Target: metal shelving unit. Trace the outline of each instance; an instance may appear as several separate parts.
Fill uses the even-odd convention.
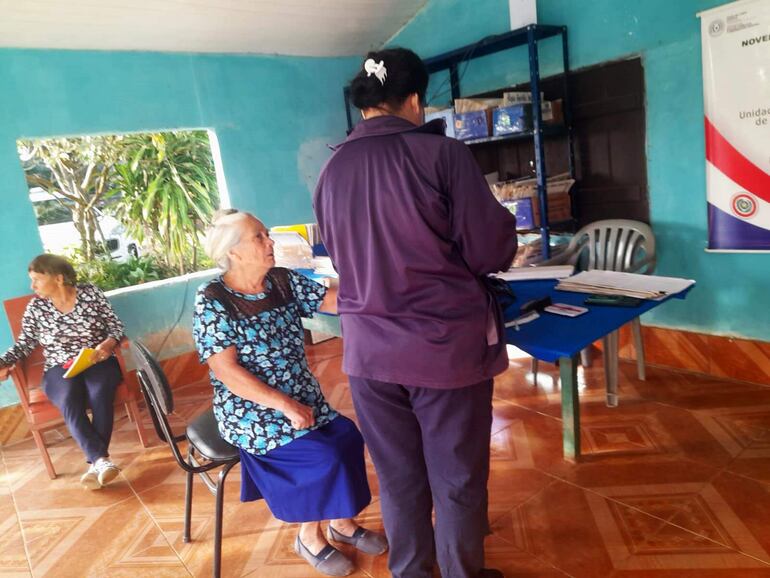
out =
[[[572,127],[569,94],[569,60],[567,26],[539,25],[534,24],[526,27],[498,35],[487,37],[475,43],[423,60],[430,74],[448,70],[452,96],[453,100],[462,97],[460,82],[459,65],[464,62],[521,46],[528,46],[528,51],[530,78],[529,85],[532,97],[533,130],[521,133],[497,137],[489,137],[465,141],[469,146],[506,140],[533,139],[535,155],[535,168],[541,220],[539,229],[543,248],[543,259],[550,258],[550,225],[548,219],[547,178],[545,164],[544,139],[549,136],[566,135],[567,139],[569,172],[571,176],[575,175]],[[541,40],[561,36],[563,61],[563,103],[564,127],[545,126],[542,119],[540,88],[540,73],[538,44]],[[353,126],[347,90],[344,95],[349,132]]]

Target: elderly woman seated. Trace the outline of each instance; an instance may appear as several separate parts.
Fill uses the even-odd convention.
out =
[[[336,293],[291,270],[275,267],[272,241],[265,226],[251,214],[232,210],[216,215],[205,244],[208,253],[224,271],[222,275],[201,286],[196,297],[193,332],[201,361],[208,364],[214,392],[214,412],[223,438],[240,449],[242,473],[241,501],[248,501],[264,497],[275,518],[288,522],[302,522],[293,548],[321,573],[338,576],[353,572],[354,564],[325,540],[319,522],[329,520],[328,539],[351,544],[365,553],[380,554],[388,549],[384,536],[361,528],[352,519],[372,500],[365,472],[363,440],[355,424],[329,406],[307,364],[300,316],[312,316],[317,310],[336,312]]]
[[[120,471],[109,459],[109,447],[113,429],[115,392],[122,379],[120,365],[112,353],[124,334],[123,325],[104,295],[97,287],[87,283],[77,284],[74,267],[63,257],[44,253],[34,258],[28,267],[32,290],[36,295],[28,304],[22,318],[22,329],[13,347],[0,356],[0,380],[4,380],[15,363],[30,355],[39,344],[42,348],[45,361],[42,385],[45,394],[61,413],[68,429],[84,454],[89,467],[81,477],[81,484],[88,489],[98,489],[114,480]],[[65,377],[68,365],[84,348],[93,348],[92,359],[93,365],[78,375]],[[92,418],[88,416],[87,409],[92,409]]]

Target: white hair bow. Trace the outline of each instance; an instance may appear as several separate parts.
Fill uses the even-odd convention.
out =
[[[364,69],[367,73],[367,77],[371,76],[373,73],[383,86],[384,84],[387,73],[387,70],[382,59],[378,64],[372,59],[370,58],[365,61],[364,65]]]

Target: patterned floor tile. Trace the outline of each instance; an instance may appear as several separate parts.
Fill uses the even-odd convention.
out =
[[[576,465],[562,459],[562,428],[558,366],[542,363],[537,385],[533,386],[528,358],[513,359],[508,370],[496,379],[491,447],[490,512],[494,532],[486,541],[487,566],[501,569],[508,578],[566,576],[598,578],[750,578],[770,575],[770,484],[770,431],[770,388],[713,379],[648,366],[648,381],[637,380],[635,364],[621,363],[620,407],[606,408],[601,360],[579,372],[584,458]],[[66,431],[51,434],[51,452],[60,476],[49,481],[34,444],[29,439],[1,449],[4,464],[0,477],[0,576],[52,576],[210,576],[213,550],[214,500],[200,481],[195,480],[191,543],[182,540],[185,477],[164,443],[141,449],[133,425],[123,416],[116,423],[111,453],[123,470],[118,482],[99,492],[84,492],[77,483],[85,463]],[[223,577],[310,577],[316,573],[291,550],[298,526],[275,521],[263,501],[243,504],[239,501],[240,468],[235,467],[226,483],[223,550]],[[309,361],[328,399],[341,413],[355,419],[349,388],[341,367],[341,341],[331,340],[309,348]],[[182,432],[186,423],[210,406],[211,386],[205,379],[175,390],[174,431]],[[371,557],[342,546],[359,568],[354,577],[371,578],[388,577],[387,556]],[[382,529],[376,472],[369,460],[367,470],[375,500],[358,518],[364,526]]]
[[[188,572],[159,529],[136,498],[108,506],[96,507],[49,508],[22,512],[21,521],[34,576],[70,577],[127,577],[141,574],[162,577],[174,577],[189,576]]]
[[[9,493],[0,496],[0,577],[5,578],[12,576],[29,576],[30,569],[24,545],[20,524],[12,497]]]
[[[516,545],[521,550],[549,563],[572,576],[585,577],[615,576],[638,572],[638,576],[654,575],[658,571],[730,570],[740,577],[743,570],[763,571],[768,567],[760,560],[742,554],[737,550],[631,507],[592,492],[561,483],[551,485],[534,498],[493,524],[496,535]]]

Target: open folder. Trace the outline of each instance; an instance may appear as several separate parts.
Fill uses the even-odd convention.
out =
[[[95,364],[97,361],[94,355],[96,350],[92,348],[82,348],[76,357],[71,362],[63,376],[66,379],[71,378],[76,376]]]

